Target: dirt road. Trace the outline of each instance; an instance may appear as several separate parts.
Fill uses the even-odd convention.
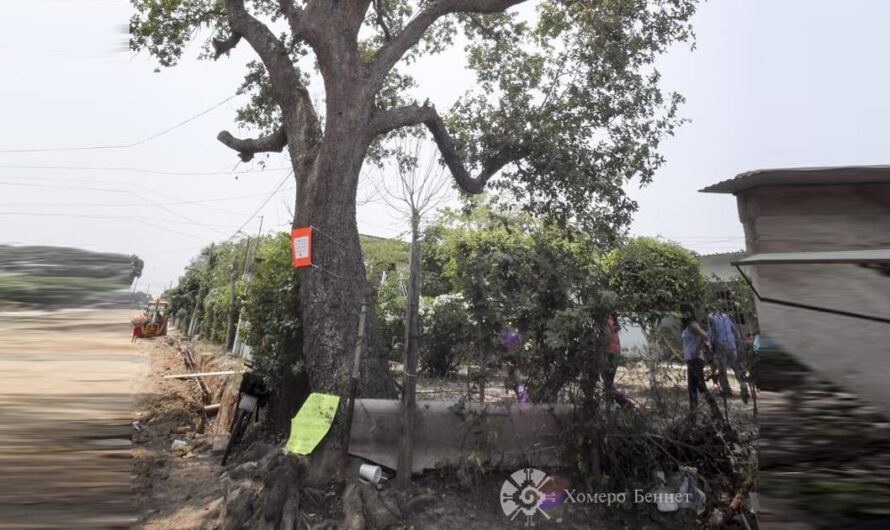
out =
[[[216,528],[223,495],[220,474],[224,471],[219,462],[221,455],[213,450],[214,441],[220,447],[220,420],[215,417],[205,421],[202,397],[195,380],[164,379],[164,375],[186,371],[176,350],[164,340],[142,342],[142,349],[149,363],[149,372],[140,382],[140,398],[136,404],[137,430],[134,435],[133,464],[133,480],[138,512],[133,529],[160,530]],[[221,368],[233,366],[238,362],[222,354],[218,359],[213,353],[204,351],[215,359],[203,355],[202,361],[223,363],[214,367]],[[208,383],[212,389],[226,383],[226,377],[218,377]],[[173,450],[172,444],[177,440],[186,445]],[[225,405],[232,406],[228,400]]]
[[[134,383],[148,370],[138,346],[130,344],[129,310],[80,310],[71,310],[0,313],[0,371],[4,376],[4,383],[0,389],[0,528],[129,528],[135,513],[130,493],[132,413],[134,402]]]

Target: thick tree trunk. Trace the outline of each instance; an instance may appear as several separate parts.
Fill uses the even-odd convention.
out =
[[[344,396],[347,390],[362,303],[369,295],[356,220],[356,197],[358,178],[368,144],[355,137],[364,131],[364,116],[349,116],[343,111],[344,116],[333,119],[329,117],[322,144],[308,171],[302,172],[295,166],[298,182],[298,196],[295,226],[313,226],[313,266],[300,272],[300,296],[303,320],[303,349],[311,390]],[[362,359],[360,383],[358,393],[360,397],[395,397],[395,389],[379,347],[381,335],[377,321],[370,310],[367,323],[368,349]]]

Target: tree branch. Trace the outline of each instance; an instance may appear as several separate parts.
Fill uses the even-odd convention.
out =
[[[242,38],[240,34],[233,32],[226,40],[212,39],[212,45],[214,49],[214,59],[217,60],[223,55],[235,48]]]
[[[269,28],[246,11],[243,0],[224,0],[231,30],[240,35],[251,45],[262,61],[270,77],[273,97],[281,108],[285,124],[274,133],[264,138],[252,140],[238,140],[227,132],[220,133],[218,140],[238,152],[242,160],[250,160],[256,152],[280,151],[288,144],[288,133],[292,135],[294,144],[291,155],[295,157],[301,152],[309,153],[321,135],[321,130],[317,115],[308,92],[303,85],[285,46],[272,32]],[[293,20],[303,12],[294,6],[289,12],[289,20]],[[280,6],[288,7],[290,1],[280,0]]]
[[[295,5],[292,0],[278,0],[279,7],[281,11],[285,16],[288,21],[291,28],[294,32],[296,37],[299,33],[300,29],[300,21],[303,14],[303,9]]]
[[[270,135],[259,138],[254,138],[240,139],[235,137],[227,131],[220,132],[217,139],[226,146],[238,152],[242,161],[247,162],[251,160],[255,154],[263,152],[281,152],[287,145],[287,138],[284,127],[282,126]]]
[[[383,4],[383,0],[374,0],[374,7],[376,15],[376,22],[383,32],[385,41],[388,42],[392,40],[391,32],[386,22],[384,8]]]
[[[261,22],[247,12],[244,5],[244,0],[226,0],[225,3],[230,26],[234,32],[240,34],[251,46],[259,56],[270,76],[274,93],[279,103],[284,106],[292,106],[294,96],[300,93],[296,88],[302,86],[284,44]]]
[[[529,0],[435,0],[407,24],[403,30],[390,41],[379,49],[375,56],[370,69],[370,78],[372,83],[378,86],[382,83],[388,73],[405,54],[409,50],[418,43],[431,25],[444,16],[455,13],[465,13],[488,14],[497,13]]]
[[[477,194],[482,192],[486,184],[497,172],[510,163],[520,160],[528,155],[528,149],[520,144],[506,144],[485,158],[480,173],[475,177],[471,176],[464,165],[464,158],[459,152],[444,122],[434,107],[426,104],[420,106],[416,104],[387,110],[378,114],[372,119],[372,130],[377,134],[383,134],[404,127],[422,124],[426,126],[431,133],[446,164],[459,188],[469,194]]]
[[[487,37],[492,40],[499,42],[500,40],[500,36],[497,32],[486,26],[483,23],[479,18],[473,15],[469,15],[468,18],[472,24],[474,26],[482,33]]]

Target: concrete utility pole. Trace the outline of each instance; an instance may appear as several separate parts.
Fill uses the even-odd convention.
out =
[[[238,312],[237,303],[236,283],[238,275],[237,256],[233,255],[232,262],[230,266],[230,296],[227,314],[226,350],[231,351],[234,345],[236,329],[236,316]]]
[[[230,351],[235,355],[240,356],[242,348],[241,335],[241,331],[243,324],[243,318],[239,310],[237,318],[237,323],[235,327],[235,332],[232,345]],[[246,283],[247,279],[247,272],[249,252],[250,252],[251,239],[249,236],[246,241],[244,253],[243,264],[241,271],[241,277]]]
[[[245,352],[244,349],[246,346],[243,342],[241,331],[245,324],[243,319],[239,312],[235,334],[231,350],[234,355],[242,356]],[[250,238],[248,237],[244,258],[244,266],[242,272],[242,277],[246,283],[250,280],[250,263],[249,259],[250,249]],[[261,240],[264,216],[260,216],[260,222],[257,236],[255,242],[255,246],[254,257],[258,251]],[[250,350],[247,346],[247,353],[249,355]]]
[[[209,282],[209,278],[214,262],[214,257],[215,243],[212,243],[210,248],[205,276],[203,284],[199,289],[194,308],[187,336],[188,340],[192,340],[196,330],[198,323],[200,319],[201,305],[206,292],[206,286]]]

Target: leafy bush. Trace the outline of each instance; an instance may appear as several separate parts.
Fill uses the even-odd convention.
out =
[[[607,287],[594,242],[582,231],[483,203],[477,203],[464,211],[446,213],[440,222],[445,226],[443,241],[445,261],[442,269],[455,291],[462,295],[470,322],[466,337],[471,344],[469,360],[479,366],[478,381],[481,385],[498,368],[506,366],[510,371],[524,375],[532,401],[553,400],[562,389],[581,378],[595,378],[602,363],[606,341],[605,325],[606,315],[614,309],[615,297]],[[520,348],[509,348],[501,343],[502,333],[510,331],[523,337]]]
[[[659,321],[667,315],[677,313],[682,302],[687,301],[696,306],[700,306],[706,297],[707,283],[701,272],[700,263],[694,254],[678,245],[648,237],[639,237],[631,240],[606,256],[604,263],[609,276],[609,283],[618,295],[624,316],[637,323],[649,334],[654,333]]]
[[[409,248],[408,244],[400,240],[379,238],[370,236],[362,236],[361,241],[366,267],[366,271],[373,296],[374,310],[379,322],[384,350],[384,356],[394,361],[401,361],[402,351],[405,335],[404,322],[406,299],[403,286],[407,279],[408,254]]]
[[[387,273],[385,280],[379,284],[374,301],[374,309],[379,321],[383,344],[386,349],[384,355],[391,360],[400,362],[405,338],[405,327],[404,323],[406,304],[406,298],[403,288],[407,272],[400,269]]]
[[[290,241],[289,234],[284,232],[262,239],[257,252],[257,258],[245,289],[242,315],[247,324],[243,340],[251,346],[256,372],[261,375],[271,388],[277,388],[285,374],[296,374],[301,371],[302,345],[302,330],[300,314],[298,274],[291,264]]]
[[[474,331],[473,324],[468,315],[466,304],[461,295],[440,295],[421,307],[420,322],[422,328],[419,353],[419,364],[422,371],[433,376],[445,376],[451,373],[460,361],[468,358],[473,349],[473,341]]]
[[[247,240],[232,242],[225,242],[213,245],[212,252],[210,246],[204,248],[190,263],[176,285],[163,294],[169,301],[168,311],[187,328],[199,296],[203,296],[201,308],[200,328],[202,338],[211,342],[225,343],[228,311],[231,301],[229,292],[232,266],[233,260],[240,271],[243,266]],[[241,307],[235,307],[237,312]]]

